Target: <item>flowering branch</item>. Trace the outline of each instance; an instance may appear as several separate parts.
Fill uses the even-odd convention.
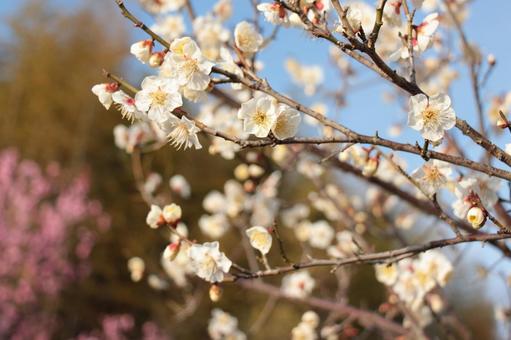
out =
[[[431,241],[424,244],[407,246],[402,248],[387,251],[358,255],[341,259],[314,259],[306,262],[298,263],[284,267],[276,267],[270,270],[259,271],[249,274],[234,274],[232,278],[226,278],[223,282],[233,282],[242,279],[252,279],[264,277],[275,276],[307,268],[330,266],[336,268],[352,264],[375,264],[384,263],[388,264],[400,261],[406,258],[412,257],[428,250],[465,243],[476,242],[486,242],[497,241],[511,238],[511,234],[507,233],[499,233],[497,234],[476,234],[453,238]]]

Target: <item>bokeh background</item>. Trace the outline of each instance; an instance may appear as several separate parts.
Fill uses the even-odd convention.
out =
[[[177,312],[173,305],[183,303],[182,294],[172,289],[163,292],[152,289],[145,281],[134,283],[130,279],[125,261],[133,256],[143,257],[149,269],[160,273],[159,256],[166,243],[166,239],[145,225],[146,206],[136,190],[128,156],[113,144],[112,128],[121,122],[120,115],[113,110],[106,112],[89,90],[93,84],[103,82],[102,69],[121,74],[136,84],[149,71],[137,65],[128,53],[129,44],[144,36],[123,19],[111,0],[72,1],[42,0],[5,1],[0,1],[0,149],[18,153],[18,159],[31,159],[44,171],[58,162],[60,170],[52,180],[58,188],[69,186],[78,176],[87,176],[89,189],[87,197],[101,204],[103,213],[109,217],[109,228],[97,228],[97,221],[79,222],[80,226],[94,231],[94,246],[85,260],[89,265],[87,272],[65,280],[56,294],[38,296],[28,304],[16,301],[18,323],[37,313],[49,314],[50,326],[50,338],[65,339],[93,332],[108,334],[108,316],[125,315],[111,322],[112,327],[122,328],[126,323],[126,338],[139,338],[150,321],[171,339],[207,338],[207,324],[212,306],[206,294],[197,295],[198,308],[190,315]],[[193,234],[198,235],[196,222],[202,213],[202,199],[211,189],[220,189],[238,163],[211,156],[205,152],[180,152],[168,147],[144,159],[144,166],[159,172],[165,180],[175,174],[182,174],[192,183],[193,197],[182,204],[186,213],[185,220]],[[497,337],[492,303],[504,297],[501,282],[479,280],[474,265],[489,265],[499,258],[486,249],[483,257],[468,254],[448,292],[454,308],[459,309],[463,321],[476,338],[488,339]],[[509,85],[511,50],[503,40],[511,10],[511,2],[504,0],[474,1],[466,33],[486,51],[497,55],[498,65],[485,91],[492,93],[503,93]],[[349,105],[333,117],[363,133],[372,133],[390,120],[399,122],[404,116],[393,107],[384,104],[382,93],[389,89],[368,75],[358,90],[346,97]],[[265,68],[262,75],[270,75],[276,87],[307,101],[291,84],[283,66],[284,60],[291,55],[303,63],[328,65],[328,54],[318,55],[317,42],[305,39],[301,32],[284,32],[262,57]],[[235,287],[226,287],[225,297],[216,305],[239,317],[241,329],[246,331],[253,327],[267,298],[257,293],[248,294]],[[276,307],[267,320],[250,334],[250,338],[269,339],[287,338],[292,327],[297,324],[306,307],[278,300]],[[374,279],[371,268],[354,268],[356,280],[350,285],[350,303],[375,309],[384,299],[384,289]],[[468,88],[466,75],[461,71],[453,91],[456,109],[470,120],[473,115],[473,103],[462,95]],[[283,197],[306,197],[309,187],[302,179],[289,179],[289,189],[283,191]],[[250,17],[248,1],[234,0],[234,7],[242,8],[230,22],[231,29],[239,18]],[[76,246],[77,228],[72,227],[58,245],[71,249]],[[151,21],[134,0],[126,3],[145,21]],[[8,221],[6,204],[0,212],[3,228],[17,228]],[[196,1],[199,14],[212,6],[214,1]],[[325,83],[336,82],[334,74],[326,72]],[[236,237],[227,237],[225,242],[227,249],[236,242]],[[12,328],[0,336],[7,339],[15,333]],[[297,49],[296,40],[307,44]],[[76,256],[69,256],[70,263],[76,263]],[[381,241],[381,249],[392,245]],[[319,271],[318,275],[327,277],[328,273]],[[22,251],[31,251],[28,243]],[[11,277],[16,286],[19,278]]]

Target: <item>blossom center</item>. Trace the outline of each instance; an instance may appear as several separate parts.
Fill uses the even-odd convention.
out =
[[[266,112],[258,110],[255,114],[253,119],[254,121],[257,125],[266,125],[267,121],[268,123],[268,118],[266,114]]]
[[[266,242],[266,235],[262,233],[258,232],[253,234],[253,241],[258,245],[263,246]]]
[[[162,106],[165,104],[167,98],[167,94],[163,91],[159,89],[149,94],[152,100],[153,104],[157,105]]]
[[[207,254],[203,262],[203,268],[209,273],[213,273],[217,271],[217,264],[213,257]]]
[[[438,110],[432,109],[432,108],[428,106],[422,113],[422,117],[424,121],[425,124],[430,124],[434,123],[438,120],[439,114]]]

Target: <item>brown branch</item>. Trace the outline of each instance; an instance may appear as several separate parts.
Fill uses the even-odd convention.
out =
[[[240,280],[236,283],[245,288],[257,291],[278,298],[283,298],[291,301],[305,304],[315,308],[338,313],[343,316],[349,316],[355,319],[363,326],[367,328],[377,327],[383,331],[399,334],[404,334],[408,331],[402,326],[393,321],[381,316],[374,312],[348,305],[341,302],[336,302],[324,299],[313,297],[304,298],[302,299],[290,297],[282,293],[282,292],[279,288],[272,285],[261,282],[250,280]]]
[[[137,27],[141,29],[149,35],[155,41],[157,41],[167,49],[171,48],[170,47],[170,43],[154,32],[141,21],[132,14],[125,6],[123,0],[115,0],[116,4],[117,4],[121,11],[122,15],[132,22]]]
[[[252,279],[264,277],[276,276],[303,269],[318,267],[333,267],[337,268],[352,264],[369,264],[390,263],[397,262],[405,258],[411,257],[430,250],[464,243],[497,241],[511,238],[511,234],[507,233],[499,233],[495,234],[474,234],[461,237],[431,241],[424,244],[407,246],[402,248],[379,252],[358,255],[341,259],[316,259],[283,267],[278,267],[268,270],[254,272],[250,275],[242,274],[236,274],[231,278],[226,278],[225,282],[230,282],[242,279]]]
[[[378,5],[376,9],[376,17],[374,25],[372,31],[369,36],[368,45],[369,47],[374,49],[378,38],[380,29],[383,24],[383,18],[384,8],[386,4],[387,0],[380,0]]]

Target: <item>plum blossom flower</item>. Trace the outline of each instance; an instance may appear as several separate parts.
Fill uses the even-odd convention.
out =
[[[430,196],[437,192],[440,188],[446,185],[452,172],[452,170],[448,163],[437,160],[429,160],[421,167],[417,169],[413,172],[411,176],[415,179],[423,190]]]
[[[290,58],[286,60],[285,65],[286,69],[290,75],[294,83],[304,88],[304,93],[309,96],[313,95],[316,91],[317,87],[323,82],[324,77],[322,68],[318,65],[303,65],[297,62],[295,59]]]
[[[354,2],[350,2],[347,14],[347,19],[351,27],[354,31],[358,31],[362,28],[366,33],[371,31],[374,24],[375,19],[376,19],[374,7],[367,4],[367,3],[360,1],[356,1]],[[342,33],[343,29],[342,25],[339,25],[336,29],[337,32]]]
[[[435,251],[428,251],[420,255],[418,260],[415,261],[414,266],[414,272],[422,286],[425,291],[429,291],[437,284],[443,287],[447,284],[451,276],[453,269],[451,262],[441,252]]]
[[[159,173],[153,172],[148,175],[143,185],[143,191],[149,194],[152,194],[157,190],[160,185],[162,181],[162,177]]]
[[[142,279],[145,268],[145,262],[139,257],[133,257],[128,260],[127,265],[131,278],[132,281],[137,282],[141,280]]]
[[[146,218],[146,222],[152,229],[156,229],[160,226],[165,223],[162,210],[159,206],[152,204],[150,210]]]
[[[422,23],[415,27],[412,33],[412,45],[414,53],[419,54],[427,50],[433,40],[433,36],[437,29],[439,24],[438,13],[433,13],[424,18]],[[400,48],[389,56],[389,60],[408,59],[409,57],[409,48],[406,42],[408,39],[404,39],[402,44]]]
[[[274,136],[278,139],[282,140],[293,137],[295,136],[298,130],[299,125],[301,121],[301,117],[300,113],[296,110],[286,105],[283,104],[279,105],[278,114],[277,118],[271,130]]]
[[[243,77],[243,72],[239,66],[235,63],[233,58],[231,54],[228,49],[227,49],[223,47],[220,50],[220,56],[221,60],[219,64],[218,62],[218,67],[228,72],[232,73],[241,78]],[[238,90],[242,89],[242,84],[238,83],[232,83],[231,86],[233,89]]]
[[[378,264],[374,266],[375,269],[376,279],[380,282],[388,286],[392,286],[396,281],[398,277],[399,273],[398,272],[397,265],[392,263],[390,264],[382,263],[384,264]]]
[[[243,120],[243,126],[244,132],[249,133],[261,138],[267,136],[274,125],[278,117],[276,101],[271,96],[263,95],[257,98],[254,98],[242,104],[238,112],[238,118]]]
[[[207,215],[202,215],[199,219],[198,223],[201,230],[204,234],[213,239],[218,239],[222,237],[230,228],[230,224],[226,216],[223,214],[217,213],[219,214]]]
[[[230,38],[230,31],[224,27],[218,18],[210,15],[197,17],[193,22],[193,28],[197,40],[205,56],[211,60],[215,60],[218,58],[220,49]]]
[[[348,256],[353,256],[353,254],[356,254],[359,249],[355,242],[356,238],[354,233],[348,230],[344,230],[336,233],[336,238],[337,244],[328,247],[327,252],[329,256],[336,258],[342,258]],[[361,242],[358,239],[357,242]]]
[[[117,83],[113,82],[114,83],[106,83],[94,85],[92,88],[92,92],[97,96],[101,104],[108,110],[112,104],[113,103],[112,94],[119,90],[119,86]]]
[[[185,31],[185,24],[182,15],[168,15],[162,18],[157,18],[155,24],[151,26],[151,30],[162,37],[167,41],[171,41],[180,37]]]
[[[183,115],[180,119],[172,115],[159,126],[168,134],[168,138],[172,141],[172,145],[173,145],[179,150],[182,146],[185,149],[195,147],[195,149],[201,149],[202,147],[199,141],[197,134],[200,130],[196,125],[194,121],[190,120]]]
[[[190,185],[184,176],[178,174],[173,176],[169,179],[169,185],[172,191],[178,194],[179,195],[183,198],[189,198],[191,194],[191,189]]]
[[[169,117],[173,117],[172,111],[176,108],[182,106],[182,98],[178,91],[178,85],[169,79],[162,78],[154,76],[148,76],[143,81],[141,85],[141,89],[135,96],[136,107],[141,111],[148,113],[148,118],[158,123],[166,121]]]
[[[138,120],[143,120],[147,118],[142,112],[138,110],[135,104],[135,99],[128,95],[124,91],[120,90],[113,93],[112,98],[113,102],[115,103],[121,113],[122,117],[127,119],[131,121]]]
[[[474,229],[478,229],[482,227],[485,223],[487,217],[485,212],[479,207],[475,206],[475,207],[470,208],[467,213],[467,219]]]
[[[282,25],[286,26],[289,24],[289,20],[287,11],[282,4],[276,3],[261,3],[257,5],[257,10],[263,13],[266,20],[271,23],[277,25]]]
[[[143,8],[150,13],[155,14],[162,14],[166,13],[170,11],[176,11],[183,7],[187,0],[139,0]]]
[[[218,0],[213,9],[214,14],[221,20],[224,21],[230,18],[232,14],[232,0]]]
[[[392,0],[387,2],[383,12],[384,22],[389,24],[393,26],[400,26],[402,22],[401,11],[402,4],[402,0]]]
[[[226,339],[239,340],[245,340],[246,338],[245,334],[241,332],[238,328],[238,320],[233,316],[227,313],[220,309],[216,308],[212,310],[212,316],[209,321],[208,328],[208,333],[210,337],[214,340],[222,340]]]
[[[456,117],[455,112],[451,106],[451,100],[448,95],[442,94],[438,94],[429,98],[429,99],[423,94],[418,94],[410,98],[410,110],[408,116],[408,125],[413,129],[420,131],[423,138],[435,142],[440,141],[444,135],[444,131],[452,128],[456,123]]]
[[[144,64],[148,62],[152,53],[153,45],[153,41],[150,39],[145,40],[139,41],[131,45],[130,49],[130,53],[135,56],[138,60]]]
[[[497,178],[491,177],[485,174],[477,174],[463,178],[458,184],[455,189],[455,193],[457,200],[453,202],[452,207],[455,215],[459,218],[465,218],[470,208],[474,206],[474,199],[478,202],[478,199],[484,208],[489,209],[497,203],[498,199],[497,193],[502,182]]]
[[[235,33],[235,44],[242,52],[250,54],[257,52],[263,43],[263,38],[261,34],[257,32],[256,27],[252,24],[246,21],[242,21],[236,25],[234,35]]]
[[[175,224],[181,219],[182,215],[182,210],[180,206],[174,203],[169,204],[171,205],[165,205],[162,211],[162,215],[165,221],[169,224],[173,225]]]
[[[229,270],[232,264],[232,263],[225,255],[225,254],[219,251],[219,243],[215,241],[216,242],[208,242],[201,244],[193,244],[188,251],[188,255],[191,261],[191,265],[196,275],[205,280],[214,283],[223,281],[224,276]]]
[[[264,256],[268,253],[271,247],[272,243],[272,236],[266,228],[259,226],[255,226],[246,230],[246,233],[249,239],[249,241],[252,247],[260,251]]]
[[[332,227],[328,223],[328,222],[324,220],[320,220],[313,223],[309,226],[310,229],[309,242],[312,247],[320,249],[326,249],[331,243],[334,237],[335,233]]]
[[[179,254],[181,243],[180,241],[176,241],[178,242],[174,242],[170,243],[166,246],[162,255],[162,258],[168,261],[173,261],[177,256]]]
[[[214,64],[204,58],[200,49],[196,43],[189,37],[183,37],[173,41],[170,47],[170,52],[165,57],[164,63],[162,65],[162,75],[166,75],[173,79],[175,79],[180,86],[184,86],[188,89],[194,91],[202,91],[206,89],[210,81],[209,74]]]
[[[310,275],[308,271],[302,271],[286,275],[283,279],[281,289],[284,294],[291,297],[296,298],[305,298],[311,293],[315,286],[315,281]]]
[[[319,316],[315,312],[310,310],[303,314],[300,322],[297,326],[292,329],[291,334],[291,340],[301,340],[305,339],[314,340],[318,338],[316,333],[316,329],[318,326],[320,321]]]

